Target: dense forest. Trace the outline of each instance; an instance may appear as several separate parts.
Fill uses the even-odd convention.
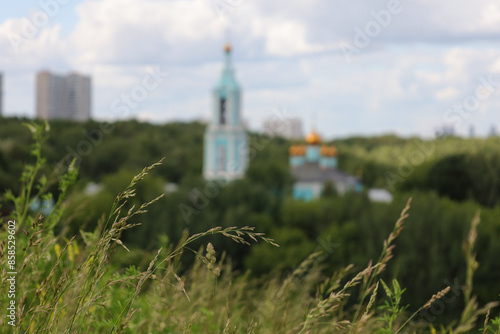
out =
[[[395,277],[405,289],[402,303],[416,309],[445,286],[452,285],[457,296],[466,279],[467,267],[462,244],[468,233],[470,224],[479,209],[481,218],[476,248],[479,267],[474,278],[474,290],[480,304],[497,299],[500,292],[500,152],[500,137],[463,139],[450,137],[428,140],[392,136],[340,138],[332,141],[339,151],[339,168],[362,179],[365,192],[338,196],[330,187],[320,199],[309,202],[296,201],[290,196],[293,182],[288,163],[288,150],[292,142],[282,138],[250,133],[250,164],[245,178],[228,184],[220,182],[205,182],[202,177],[203,134],[205,125],[196,122],[155,125],[133,121],[110,123],[52,121],[41,153],[47,161],[42,174],[48,178],[43,182],[56,199],[59,194],[58,180],[74,159],[78,168],[78,179],[65,200],[66,209],[55,229],[60,236],[81,238],[85,231],[93,231],[104,219],[103,214],[111,209],[115,197],[142,168],[164,159],[137,187],[137,195],[126,204],[127,208],[149,201],[161,194],[166,194],[149,208],[149,213],[136,219],[141,225],[124,232],[122,239],[130,252],[120,247],[110,260],[116,268],[146,268],[159,247],[167,247],[178,242],[187,229],[190,234],[203,232],[217,226],[253,226],[280,244],[279,249],[263,242],[248,248],[221,237],[210,240],[216,250],[225,250],[234,270],[261,279],[273,275],[286,276],[314,251],[322,251],[321,268],[326,275],[350,264],[362,269],[380,254],[383,241],[391,231],[408,198],[412,197],[412,205],[403,232],[397,241],[394,256],[382,277],[388,281]],[[33,139],[26,119],[6,118],[0,120],[0,194],[10,191],[17,196],[24,166],[32,161]],[[439,316],[425,319],[432,323],[445,323],[464,308],[463,297],[449,303]],[[366,193],[369,188],[385,188],[395,196],[391,203],[371,202]],[[182,259],[185,269],[195,259],[194,253],[186,253]],[[2,214],[7,216],[12,209],[7,202],[2,208]],[[200,242],[192,245],[195,250],[204,244]],[[35,210],[44,209],[42,202]]]

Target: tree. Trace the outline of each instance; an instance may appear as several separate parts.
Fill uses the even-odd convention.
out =
[[[429,171],[427,178],[427,188],[436,190],[440,196],[445,196],[458,201],[462,201],[468,198],[472,191],[473,185],[469,172],[467,157],[465,154],[459,154],[446,157],[437,162]]]

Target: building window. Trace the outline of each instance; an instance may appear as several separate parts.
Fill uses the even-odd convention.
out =
[[[221,98],[220,103],[220,124],[226,124],[226,100],[225,98]]]

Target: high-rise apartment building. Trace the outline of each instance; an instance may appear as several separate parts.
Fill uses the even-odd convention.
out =
[[[302,139],[304,135],[303,130],[302,122],[298,117],[280,118],[275,116],[264,120],[263,125],[263,130],[264,134],[271,136],[280,136],[287,139],[296,140]]]
[[[44,119],[66,119],[80,121],[85,121],[90,119],[91,107],[91,81],[90,77],[72,73],[65,76],[53,74],[48,71],[42,71],[37,73],[36,82],[36,89],[37,93],[36,102],[36,112],[37,118]]]

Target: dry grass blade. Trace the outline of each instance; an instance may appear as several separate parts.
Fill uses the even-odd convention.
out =
[[[432,296],[432,298],[423,306],[424,310],[425,308],[429,308],[432,304],[433,303],[438,300],[445,296],[450,290],[450,288],[449,286],[447,287],[436,294]]]
[[[393,242],[399,236],[403,229],[405,220],[409,215],[408,213],[410,209],[412,198],[410,197],[407,201],[406,205],[401,212],[400,216],[396,222],[392,231],[387,239],[383,243],[383,248],[376,265],[372,267],[370,266],[362,272],[368,275],[361,276],[366,278],[363,283],[360,294],[360,300],[352,321],[352,323],[356,323],[360,312],[363,306],[365,298],[369,295],[369,287],[373,285],[375,278],[382,273],[385,268],[387,263],[392,257],[392,251],[394,247]]]

